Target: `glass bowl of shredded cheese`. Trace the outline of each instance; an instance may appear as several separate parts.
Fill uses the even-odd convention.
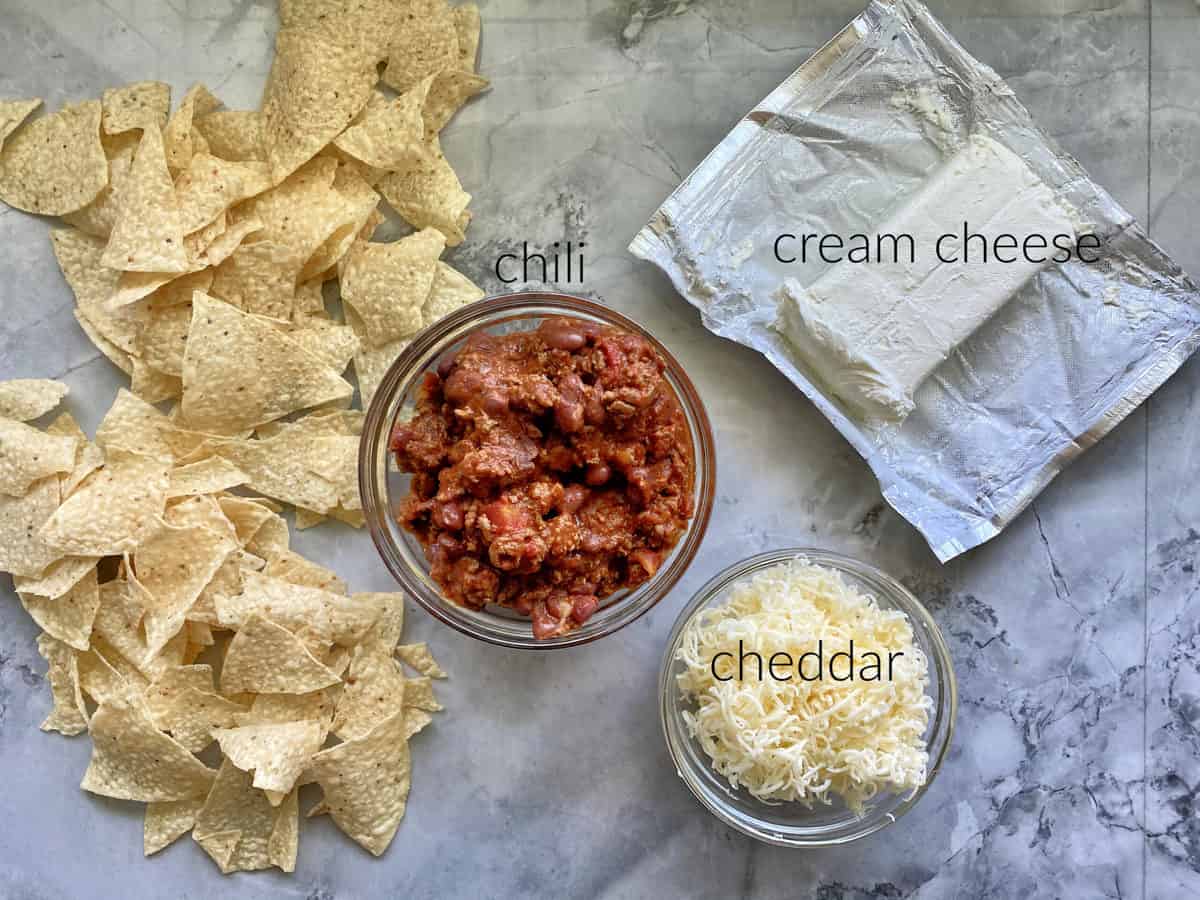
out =
[[[869,835],[897,820],[918,801],[941,767],[950,744],[957,704],[956,685],[949,650],[929,612],[902,584],[868,564],[821,549],[788,549],[756,555],[721,572],[699,591],[676,620],[664,657],[660,679],[662,726],[677,772],[697,798],[722,821],[753,837],[778,846],[811,847],[841,844]]]

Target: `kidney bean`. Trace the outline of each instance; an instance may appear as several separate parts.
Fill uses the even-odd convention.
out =
[[[484,384],[483,376],[477,372],[469,369],[457,368],[450,375],[446,381],[443,390],[443,395],[450,403],[461,406],[465,404],[476,395],[482,391]]]
[[[439,361],[436,370],[438,375],[444,380],[450,375],[457,360],[457,352],[448,354]]]
[[[547,609],[546,603],[541,600],[534,604],[530,615],[533,633],[535,638],[542,639],[555,635],[561,629],[562,621],[551,614]]]
[[[608,465],[601,463],[589,465],[585,473],[585,480],[588,485],[594,487],[598,487],[607,483],[611,477],[612,472]]]
[[[452,531],[458,531],[462,529],[464,522],[463,511],[460,504],[455,501],[435,503],[433,514],[433,521],[442,528]]]
[[[587,620],[595,612],[598,607],[598,600],[594,594],[581,594],[570,597],[572,605],[570,616],[575,622],[581,624]]]
[[[598,553],[602,550],[604,545],[603,541],[598,535],[593,532],[585,532],[580,539],[580,547],[585,553],[592,554]]]
[[[537,330],[542,339],[550,348],[572,352],[582,348],[586,343],[586,337],[577,325],[569,320],[558,318],[554,318],[543,321]]]
[[[559,510],[564,513],[574,513],[582,506],[587,499],[589,493],[586,488],[581,485],[575,484],[570,484],[564,490],[563,495],[558,505]]]
[[[572,434],[581,430],[585,423],[585,415],[582,403],[575,401],[569,401],[560,397],[555,406],[555,423],[564,434]]]
[[[597,427],[603,425],[607,418],[607,413],[603,405],[599,391],[595,391],[585,400],[585,419],[588,424]]]
[[[645,571],[648,577],[653,577],[659,568],[660,562],[658,554],[646,549],[641,549],[634,551],[631,555],[632,559]]]
[[[482,400],[482,407],[485,413],[494,418],[499,418],[509,412],[509,400],[506,394],[498,390],[487,391]]]
[[[438,535],[437,542],[437,546],[443,550],[449,557],[453,558],[461,555],[464,551],[464,545],[460,540],[447,533],[444,532]]]
[[[491,523],[492,530],[497,534],[501,534],[529,527],[531,523],[528,513],[520,507],[504,500],[496,500],[486,505],[482,511]]]

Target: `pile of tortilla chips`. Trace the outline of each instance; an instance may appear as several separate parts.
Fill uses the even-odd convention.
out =
[[[443,675],[423,645],[399,646],[403,609],[399,595],[350,595],[335,574],[291,552],[281,504],[292,505],[298,528],[330,518],[362,526],[356,463],[363,416],[345,374],[352,363],[363,409],[386,371],[417,331],[484,293],[440,257],[464,239],[470,199],[440,149],[439,133],[462,105],[488,85],[475,71],[480,29],[478,8],[435,0],[281,0],[275,56],[259,110],[227,110],[203,85],[195,85],[173,109],[167,84],[140,81],[36,117],[41,100],[0,100],[0,201],[19,209],[63,218],[51,235],[56,258],[76,298],[76,318],[93,343],[130,378],[91,441],[65,412],[43,429],[29,425],[57,408],[66,387],[46,380],[0,382],[0,572],[11,572],[21,601],[39,626],[55,705],[44,729],[92,736],[95,750],[82,787],[97,794],[146,802],[146,853],[155,852],[189,831],[225,872],[276,866],[291,872],[297,848],[297,786],[317,782],[325,797],[309,814],[328,813],[345,832],[376,855],[388,846],[404,811],[409,783],[408,740],[438,708],[429,679]],[[413,232],[389,243],[371,240],[384,218],[380,198]]]
[[[298,835],[298,787],[316,782],[325,795],[308,815],[328,813],[349,836],[377,856],[389,845],[404,813],[410,781],[408,738],[423,728],[439,706],[430,679],[444,676],[424,644],[400,645],[404,608],[401,594],[351,593],[335,574],[289,549],[289,529],[274,501],[232,492],[249,484],[252,476],[204,447],[212,438],[187,429],[123,389],[91,441],[64,411],[43,430],[27,423],[53,412],[67,391],[54,380],[0,381],[0,571],[11,573],[21,603],[42,630],[37,646],[46,660],[54,706],[42,729],[73,736],[88,730],[95,746],[81,787],[96,794],[146,803],[145,852],[152,855],[189,831],[224,872],[267,868],[295,869]],[[284,426],[271,441],[296,431],[312,450],[295,464],[320,466],[321,450],[361,428],[362,412],[333,409],[315,412]]]

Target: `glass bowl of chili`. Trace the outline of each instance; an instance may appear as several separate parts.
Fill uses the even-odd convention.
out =
[[[715,484],[715,450],[711,426],[697,391],[681,365],[663,345],[633,320],[593,300],[554,292],[523,292],[486,298],[454,312],[415,336],[381,381],[366,415],[359,459],[359,485],[368,529],[386,567],[406,591],[434,617],[466,634],[492,644],[521,649],[556,649],[592,642],[633,622],[669,593],[693,559],[705,534],[713,503]],[[635,348],[649,346],[661,362],[661,379],[678,403],[680,432],[690,444],[692,464],[686,486],[686,506],[691,513],[677,535],[629,585],[602,596],[562,633],[535,635],[530,616],[504,605],[457,602],[448,595],[444,576],[439,583],[426,544],[436,551],[427,528],[426,542],[400,520],[417,478],[433,476],[401,469],[394,436],[417,416],[428,384],[449,389],[453,362],[470,339],[486,335],[501,340],[504,336],[554,327],[561,319],[569,319],[591,335],[628,335]],[[429,518],[440,525],[463,527],[442,510],[437,508]],[[587,471],[572,476],[585,494]],[[497,402],[481,394],[478,403],[484,411]],[[563,423],[555,410],[548,421]],[[572,484],[567,485],[568,509]]]

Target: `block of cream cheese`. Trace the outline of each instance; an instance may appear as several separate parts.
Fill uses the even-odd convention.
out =
[[[975,133],[869,236],[870,247],[877,248],[876,234],[912,235],[916,261],[905,258],[836,263],[807,288],[790,278],[780,288],[777,327],[828,387],[848,405],[876,418],[903,419],[914,407],[913,395],[926,377],[1047,263],[1031,262],[1017,251],[1015,262],[982,261],[978,240],[972,242],[972,261],[965,263],[940,263],[935,247],[942,234],[962,234],[964,221],[972,232],[986,236],[989,249],[998,234],[1013,234],[1020,245],[1027,235],[1042,235],[1052,256],[1054,235],[1075,235],[1074,222],[1049,188],[1018,156],[988,136]],[[962,258],[958,239],[944,244],[944,256]]]

